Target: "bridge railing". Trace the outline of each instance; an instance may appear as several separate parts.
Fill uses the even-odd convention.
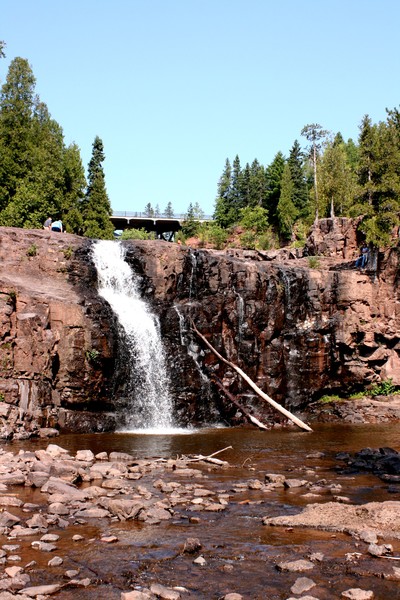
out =
[[[149,215],[147,213],[138,211],[113,211],[112,217],[140,218],[145,219],[167,219],[184,220],[187,214],[181,214],[175,213],[171,216],[167,216],[163,214],[159,214]],[[205,215],[200,219],[194,219],[197,220],[204,221],[213,220],[212,215]]]

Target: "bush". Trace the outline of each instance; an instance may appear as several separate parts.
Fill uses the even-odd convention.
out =
[[[392,394],[396,392],[396,387],[397,386],[393,385],[392,379],[388,379],[377,384],[370,390],[370,395],[372,396],[376,396],[380,395],[387,396]]]
[[[205,224],[202,228],[200,234],[204,242],[207,242],[213,245],[218,250],[222,249],[225,245],[227,241],[228,237],[228,232],[217,224],[215,222],[210,224]]]
[[[320,266],[320,261],[319,257],[313,256],[308,258],[308,262],[309,266],[310,269],[317,268]]]
[[[152,240],[156,239],[155,232],[148,232],[143,228],[139,229],[130,229],[124,230],[122,234],[120,239],[125,240]]]

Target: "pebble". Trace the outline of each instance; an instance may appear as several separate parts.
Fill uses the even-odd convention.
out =
[[[193,565],[194,564],[201,566],[205,566],[206,565],[206,561],[203,556],[200,555],[200,556],[193,561]]]

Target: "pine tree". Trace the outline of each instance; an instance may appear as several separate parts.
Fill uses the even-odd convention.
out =
[[[79,147],[75,144],[72,144],[64,150],[64,195],[62,203],[61,212],[63,216],[63,222],[68,232],[79,234],[82,233],[83,224],[82,205],[85,195],[86,181],[84,167],[81,159]]]
[[[275,156],[271,164],[266,169],[265,175],[266,177],[266,193],[264,207],[268,210],[269,220],[271,224],[276,226],[278,222],[277,208],[281,192],[281,183],[283,172],[285,165],[285,158],[280,150]]]
[[[153,218],[155,215],[154,207],[153,209],[151,202],[147,203],[144,209],[144,215],[147,217],[149,217]]]
[[[6,80],[2,87],[0,99],[0,210],[4,209],[16,193],[18,185],[32,170],[33,163],[32,140],[32,127],[34,102],[35,78],[27,60],[17,57],[10,64]]]
[[[248,204],[253,207],[259,206],[263,206],[265,202],[266,194],[266,178],[264,166],[260,165],[259,161],[256,159],[254,159],[251,165],[250,170],[250,187]]]
[[[163,216],[167,218],[173,218],[174,216],[174,212],[171,201],[169,201],[163,213]]]
[[[231,196],[232,176],[232,168],[229,159],[227,158],[225,163],[225,167],[218,183],[218,190],[214,213],[214,219],[220,227],[225,228],[229,226],[234,222],[232,217],[230,200]]]
[[[83,234],[88,237],[99,239],[111,239],[113,236],[113,226],[110,220],[111,212],[111,205],[107,193],[105,183],[105,177],[102,164],[105,158],[103,144],[102,140],[97,135],[92,146],[92,155],[88,167],[88,185],[85,198],[82,206]]]
[[[277,207],[277,212],[278,228],[280,236],[285,240],[290,240],[292,233],[293,225],[298,215],[298,210],[295,205],[293,200],[294,194],[294,186],[291,174],[290,164],[286,163],[284,167],[281,182],[281,189],[280,196]]]
[[[308,219],[310,212],[310,207],[308,187],[304,167],[304,155],[298,140],[295,140],[289,154],[288,165],[289,165],[291,178],[293,184],[292,201],[297,209],[299,218],[302,219]]]

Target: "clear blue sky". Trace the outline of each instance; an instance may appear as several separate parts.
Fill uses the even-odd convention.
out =
[[[255,158],[267,166],[279,150],[287,156],[296,138],[305,146],[306,142],[300,135],[303,125],[317,122],[327,129],[357,140],[359,125],[364,114],[369,114],[374,123],[386,118],[385,108],[398,107],[400,102],[399,47],[400,0],[170,0],[0,0],[0,39],[6,42],[6,59],[0,61],[0,81],[4,81],[10,61],[18,55],[29,60],[37,81],[35,90],[48,107],[52,116],[63,128],[66,143],[77,142],[86,168],[90,159],[93,140],[97,134],[103,140],[106,157],[104,165],[108,193],[114,210],[142,211],[148,202],[163,210],[170,200],[176,212],[185,212],[190,202],[198,202],[207,214],[213,213],[218,181],[227,158],[232,159],[238,154],[243,166]]]

